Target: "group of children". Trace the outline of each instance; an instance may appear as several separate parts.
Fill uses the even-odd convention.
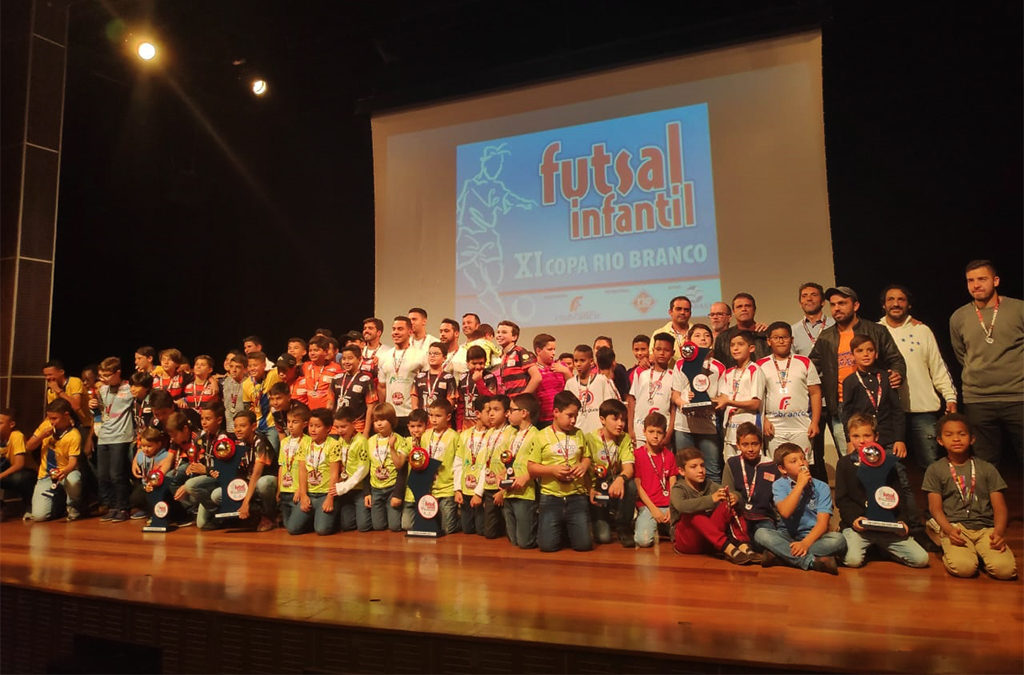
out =
[[[350,333],[343,348],[326,330],[307,341],[293,338],[276,362],[269,361],[255,335],[224,359],[225,374],[217,377],[211,356],[198,356],[190,366],[175,348],[157,354],[147,346],[136,351],[134,372],[125,380],[116,356],[99,363],[92,381],[66,377],[59,362],[48,362],[46,418],[27,440],[16,428],[13,411],[0,410],[0,487],[26,497],[26,519],[79,518],[85,512],[86,488],[93,473],[106,522],[148,517],[145,496],[155,474],[168,484],[174,524],[212,529],[221,525],[214,517],[223,498],[213,457],[228,443],[240,457],[236,475],[248,486],[237,515],[262,532],[282,525],[290,534],[411,529],[419,508],[409,484],[414,449],[438,463],[431,489],[440,533],[504,537],[520,548],[588,550],[617,538],[624,547],[651,547],[664,535],[679,554],[712,553],[736,564],[786,565],[836,574],[838,564],[861,566],[871,546],[914,568],[929,564],[914,496],[898,461],[884,480],[897,504],[901,533],[864,527],[868,496],[857,474],[863,450],[874,443],[902,458],[901,411],[885,376],[874,366],[872,341],[859,335],[851,346],[858,370],[843,383],[849,452],[835,468],[841,532],[829,532],[834,502],[829,485],[810,476],[810,438],[820,431],[821,383],[811,361],[792,352],[792,328],[781,321],[767,327],[770,356],[754,361],[754,336],[740,330],[728,345],[736,364],[728,369],[711,355],[712,329],[700,323],[690,328],[684,350],[670,333],[636,337],[632,347],[639,364],[620,378],[610,339],[558,356],[554,336],[539,334],[531,351],[518,346],[519,327],[502,321],[492,350],[485,334],[457,353],[449,342],[416,338],[409,317],[396,317],[393,350]],[[948,456],[929,467],[923,485],[945,568],[958,577],[974,574],[981,560],[987,573],[1002,579],[1015,577],[1015,559],[1004,541],[1007,519],[1003,480],[993,466],[970,456],[971,433],[965,417],[950,413],[939,422],[936,437]],[[379,337],[383,322],[368,318]]]

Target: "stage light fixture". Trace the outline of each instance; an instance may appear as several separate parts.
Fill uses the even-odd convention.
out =
[[[268,90],[268,84],[263,78],[257,78],[252,81],[251,85],[251,89],[254,95],[258,96],[262,96],[266,94]]]
[[[137,47],[137,54],[142,60],[149,61],[155,58],[156,54],[156,47],[152,42],[146,41],[141,41]]]

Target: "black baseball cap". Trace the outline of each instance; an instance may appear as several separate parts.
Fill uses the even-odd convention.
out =
[[[859,302],[859,298],[856,292],[851,288],[847,286],[840,286],[836,287],[832,287],[826,290],[824,297],[826,300],[830,299],[833,295],[838,294],[846,298],[852,298],[855,302]]]

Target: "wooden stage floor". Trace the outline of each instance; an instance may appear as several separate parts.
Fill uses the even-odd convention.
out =
[[[674,555],[667,541],[650,550],[627,550],[614,543],[589,553],[518,551],[506,543],[459,534],[439,540],[412,540],[390,533],[289,536],[286,532],[198,531],[193,527],[162,535],[141,533],[140,523],[106,524],[94,518],[76,522],[26,523],[16,520],[0,523],[0,575],[5,588],[30,588],[83,597],[384,631],[404,631],[642,654],[669,655],[688,662],[781,669],[928,672],[1021,672],[1024,667],[1024,586],[1020,581],[999,582],[986,577],[965,580],[949,578],[933,553],[930,569],[916,570],[879,560],[860,570],[841,569],[838,577],[783,568],[737,567],[711,557]],[[1022,547],[1021,522],[1012,522],[1010,542],[1019,558]]]

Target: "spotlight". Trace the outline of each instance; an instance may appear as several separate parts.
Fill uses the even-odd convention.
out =
[[[137,53],[140,58],[146,61],[152,60],[156,55],[156,48],[154,44],[147,41],[139,42],[137,49]]]
[[[254,95],[258,96],[262,96],[266,94],[268,89],[268,83],[263,79],[257,78],[252,81],[251,85],[251,89]]]

